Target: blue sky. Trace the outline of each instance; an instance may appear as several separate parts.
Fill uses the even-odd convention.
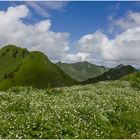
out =
[[[65,42],[63,45],[68,43],[68,46],[64,48],[67,52],[66,55],[69,57],[61,59],[60,56],[56,57],[56,58],[50,55],[50,59],[54,60],[57,59],[61,61],[66,60],[70,61],[74,57],[78,57],[77,61],[81,61],[85,60],[101,64],[106,64],[129,63],[135,65],[140,65],[134,60],[139,59],[138,55],[136,59],[133,55],[132,59],[124,56],[125,49],[119,50],[121,45],[124,46],[125,40],[121,42],[119,47],[115,44],[116,40],[124,34],[127,34],[128,31],[139,27],[139,21],[138,21],[140,10],[140,2],[124,2],[114,1],[104,2],[99,1],[97,2],[91,1],[87,2],[85,1],[57,2],[18,2],[10,1],[8,2],[0,2],[0,11],[6,12],[10,6],[15,7],[22,5],[26,6],[29,12],[28,16],[22,17],[18,17],[20,18],[16,20],[23,22],[27,26],[34,25],[42,21],[49,20],[46,22],[52,22],[48,26],[49,30],[48,33],[53,32],[57,37],[60,32],[61,34],[60,40],[62,36],[65,38],[61,39]],[[109,52],[109,55],[104,51],[103,45],[107,46],[105,50],[106,50],[111,46],[112,42],[115,47],[111,47],[111,49],[113,48],[112,52]],[[101,39],[101,42],[108,42],[105,44],[98,44],[100,43],[99,39]],[[126,55],[132,55],[129,51]],[[41,50],[48,55],[44,49]],[[20,44],[24,47],[27,45]],[[134,50],[138,50],[137,46]],[[56,44],[61,44],[58,41]],[[121,60],[118,59],[120,56]],[[59,55],[64,55],[63,53]],[[136,43],[137,45],[138,39]],[[128,40],[127,38],[124,39]]]
[[[140,4],[137,3],[139,2],[131,2],[113,1],[105,2],[107,1],[100,2],[102,1],[95,2],[91,1],[85,2],[87,1],[76,1],[78,2],[72,1],[74,2],[68,2],[67,6],[62,10],[51,10],[45,9],[50,12],[51,16],[49,17],[45,17],[40,14],[37,12],[35,12],[35,9],[30,8],[32,15],[32,17],[24,20],[29,24],[32,24],[40,20],[47,19],[45,18],[51,19],[52,23],[51,27],[52,31],[61,32],[68,32],[71,34],[70,38],[72,42],[79,39],[79,38],[85,34],[92,33],[99,29],[100,30],[107,33],[108,27],[109,29],[110,22],[107,18],[114,13],[116,18],[120,17],[125,14],[128,10],[131,10],[135,12],[140,12]],[[9,6],[14,5],[26,4],[26,2],[1,2],[0,5],[0,9],[2,10],[6,10]]]
[[[140,11],[140,8],[135,5],[135,3],[131,2],[70,2],[66,9],[66,11],[62,13],[57,13],[56,11],[52,17],[53,27],[52,25],[52,30],[57,31],[70,32],[72,36],[71,35],[72,40],[76,40],[78,39],[85,34],[91,33],[96,31],[98,29],[103,30],[105,33],[108,30],[110,23],[108,19],[108,15],[109,16],[113,13],[115,13],[115,16],[116,18],[121,16],[124,15],[127,10]]]

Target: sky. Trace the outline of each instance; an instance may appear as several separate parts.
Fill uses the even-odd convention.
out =
[[[6,1],[4,2],[0,1],[0,47],[4,46],[8,44],[14,44],[20,47],[26,48],[31,51],[38,50],[36,51],[41,51],[44,53],[54,62],[60,61],[70,63],[82,61],[88,61],[95,64],[109,66],[115,66],[121,64],[128,64],[132,65],[136,67],[140,67],[140,2],[121,1],[107,1],[109,2],[101,1],[96,2],[94,1],[76,1],[48,1],[44,2],[38,1],[24,1],[20,2],[12,1]]]

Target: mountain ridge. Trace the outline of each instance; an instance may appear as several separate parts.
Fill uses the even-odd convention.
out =
[[[107,71],[108,71],[108,68],[103,66],[99,66],[88,62],[86,61],[82,62],[70,63],[64,63],[60,62],[56,63],[65,73],[74,79],[78,81],[84,81],[90,78],[93,78],[98,76],[102,74]]]
[[[45,54],[41,52],[37,51],[33,51],[31,52],[24,48],[21,48],[14,45],[8,45],[0,49],[0,90],[5,90],[11,87],[16,86],[32,86],[36,88],[58,87],[61,86],[69,86],[77,84],[86,84],[95,83],[101,81],[112,80],[116,80],[120,79],[124,76],[137,71],[133,66],[127,65],[125,66],[121,64],[113,68],[109,68],[92,64],[86,61],[84,62],[70,63],[64,63],[60,62],[55,64],[51,62]],[[64,66],[63,70],[62,66]],[[88,80],[83,80],[86,79]]]
[[[130,65],[119,65],[115,67],[108,70],[108,71],[101,75],[97,77],[88,79],[87,81],[83,81],[82,84],[86,84],[95,83],[102,81],[112,80],[116,80],[120,79],[124,76],[138,71],[133,67]]]

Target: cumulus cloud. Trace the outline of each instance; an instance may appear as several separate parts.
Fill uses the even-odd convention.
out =
[[[92,59],[99,62],[103,64],[111,64],[109,63],[116,64],[121,64],[119,63],[127,64],[131,64],[136,66],[140,65],[140,27],[136,27],[132,29],[128,29],[123,32],[119,34],[115,37],[113,39],[109,39],[109,37],[105,34],[99,31],[95,32],[96,33],[86,35],[82,37],[79,41],[77,45],[80,51],[89,53],[92,61]]]
[[[121,17],[120,19],[115,19],[114,21],[113,17],[110,19],[112,23],[114,28],[119,31],[119,27],[121,30],[121,32],[116,34],[115,37],[110,39],[107,34],[104,33],[100,31],[97,31],[91,34],[87,34],[81,37],[77,43],[77,47],[80,53],[87,54],[83,58],[84,61],[89,61],[98,64],[107,65],[111,66],[121,64],[119,63],[126,64],[130,64],[135,66],[138,67],[140,66],[140,13],[136,12],[128,11],[125,17]],[[77,54],[75,54],[75,57],[72,55],[69,56],[69,58],[77,59]]]
[[[140,66],[140,13],[135,13],[131,11],[128,12],[126,17],[114,20],[112,20],[114,27],[118,27],[122,29],[122,32],[116,35],[114,38],[110,39],[107,34],[100,31],[97,31],[93,33],[84,35],[78,40],[77,45],[78,50],[76,51],[70,50],[69,41],[69,33],[54,32],[50,30],[52,24],[50,19],[40,21],[34,24],[25,24],[23,21],[24,18],[27,18],[30,11],[26,5],[21,5],[14,7],[12,6],[7,9],[7,11],[0,11],[0,45],[1,47],[8,44],[14,44],[21,47],[24,47],[30,50],[36,50],[44,52],[51,60],[58,61],[72,62],[83,61],[89,61],[98,64],[116,65],[121,63],[124,64],[132,64],[136,66]],[[52,9],[57,7],[50,6]],[[62,6],[57,6],[60,7]]]
[[[77,47],[78,45],[78,48],[84,52],[90,53],[90,55],[94,58],[92,59],[98,60],[102,58],[102,59],[104,58],[113,59],[115,55],[118,52],[114,51],[111,51],[110,49],[111,43],[106,35],[99,31],[94,32],[96,33],[84,35],[78,42]]]
[[[44,20],[37,23],[33,25],[26,25],[22,20],[22,19],[27,17],[29,13],[29,10],[26,5],[20,5],[15,7],[10,7],[6,10],[8,11],[0,11],[0,46],[3,46],[9,44],[14,44],[18,46],[25,47],[30,50],[38,50],[44,52],[50,59],[55,60],[60,60],[63,55],[69,50],[69,45],[68,41],[69,33],[53,32],[50,29],[51,25],[51,21],[49,20]]]
[[[82,62],[90,59],[90,54],[89,53],[77,52],[79,53],[72,54],[68,54],[64,55],[62,61],[68,63],[78,62]]]
[[[114,19],[114,16],[109,17],[111,16],[108,17],[108,18],[111,23],[110,31],[111,29],[112,31],[115,30],[119,30],[123,31],[127,29],[132,29],[136,27],[140,26],[140,13],[138,12],[129,11],[124,15],[125,16],[118,19]]]

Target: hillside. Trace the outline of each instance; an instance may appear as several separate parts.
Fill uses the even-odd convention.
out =
[[[7,79],[8,77],[12,77],[12,74],[16,71],[18,70],[24,59],[29,53],[27,50],[27,49],[20,48],[13,45],[9,45],[7,46],[6,46],[0,49],[0,81],[3,80]]]
[[[37,88],[54,87],[71,85],[77,82],[75,81],[66,74],[56,65],[49,61],[49,59],[43,53],[39,52],[30,52],[25,49],[20,48],[12,45],[10,45],[0,49],[0,57],[1,55],[0,64],[0,78],[1,76],[0,83],[0,90],[4,90],[10,87],[20,85],[24,86],[25,85],[32,86]]]
[[[99,65],[92,64],[88,62],[84,62],[70,63],[64,63],[58,62],[57,65],[67,74],[74,79],[78,81],[84,81],[90,78],[93,78],[98,76],[102,74],[107,71],[108,71],[108,68],[101,66],[97,66]]]
[[[129,65],[124,66],[122,65],[118,65],[117,67],[109,69],[108,71],[101,75],[97,77],[88,79],[88,80],[81,83],[85,84],[94,83],[101,81],[112,80],[117,80],[123,77],[124,76],[137,71],[135,68]]]
[[[134,73],[133,73],[123,77],[121,80],[129,81],[133,87],[138,88],[140,89],[140,72],[136,72]]]
[[[10,89],[6,92],[0,92],[0,138],[3,139],[136,139],[140,139],[140,90],[134,88],[130,85],[129,81],[125,81],[121,81],[105,82],[100,82],[96,84],[92,84],[83,86],[79,86],[65,87],[48,90],[47,89],[43,90],[34,89],[30,87],[18,87]]]

